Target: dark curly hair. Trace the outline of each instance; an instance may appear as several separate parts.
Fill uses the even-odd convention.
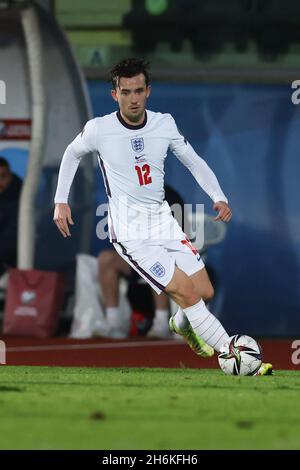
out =
[[[132,58],[128,58],[123,60],[113,67],[110,71],[110,80],[114,89],[118,88],[120,78],[123,77],[130,78],[140,74],[144,74],[146,86],[148,86],[150,81],[150,76],[148,70],[149,66],[149,62],[145,61],[144,59]]]

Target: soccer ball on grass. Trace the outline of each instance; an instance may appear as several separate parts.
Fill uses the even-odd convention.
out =
[[[252,338],[246,335],[235,335],[230,337],[228,342],[225,343],[222,347],[218,357],[219,364],[224,373],[228,375],[240,375],[244,376],[255,375],[262,363],[262,353],[260,345]]]

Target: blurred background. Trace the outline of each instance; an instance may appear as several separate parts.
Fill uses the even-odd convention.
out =
[[[63,240],[53,223],[53,201],[59,165],[65,148],[91,117],[111,113],[116,107],[110,96],[108,70],[122,58],[134,56],[147,58],[151,63],[153,89],[148,105],[150,110],[171,113],[185,136],[215,172],[232,208],[233,216],[222,242],[209,246],[205,259],[213,274],[217,294],[210,307],[230,331],[270,337],[295,337],[300,334],[300,234],[299,185],[300,111],[295,80],[300,80],[300,3],[295,0],[133,0],[68,0],[42,1],[0,1],[0,80],[4,83],[0,105],[0,155],[9,161],[12,171],[23,180],[18,235],[18,268],[65,272],[68,279],[67,295],[62,314],[70,317],[74,295],[76,254],[83,253],[95,256],[108,247],[108,241],[96,238],[96,227],[101,219],[96,213],[98,205],[107,201],[102,178],[93,156],[83,159],[75,179],[70,200],[75,222],[71,239]],[[206,214],[212,214],[212,204],[188,171],[170,154],[166,161],[166,182],[176,189],[187,204],[205,203]],[[2,287],[2,300],[7,290]]]

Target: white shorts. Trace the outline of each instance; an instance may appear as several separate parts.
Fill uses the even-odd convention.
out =
[[[192,245],[182,231],[183,238],[176,240],[146,240],[142,241],[138,240],[117,242],[113,243],[116,250],[123,259],[142,276],[159,295],[172,279],[175,269],[175,265],[189,276],[204,268],[204,264],[198,251]]]

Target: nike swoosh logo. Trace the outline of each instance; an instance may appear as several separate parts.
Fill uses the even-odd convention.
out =
[[[143,154],[139,156],[135,156],[135,159],[138,160],[146,155],[144,154]]]

